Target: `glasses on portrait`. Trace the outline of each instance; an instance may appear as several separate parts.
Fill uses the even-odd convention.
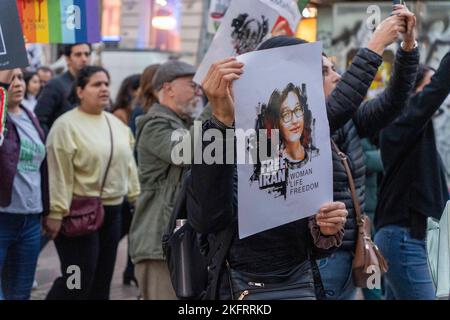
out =
[[[281,118],[284,123],[288,123],[292,121],[293,117],[294,114],[298,120],[303,119],[304,115],[303,109],[301,106],[297,106],[292,110],[286,108],[285,107],[281,114]]]

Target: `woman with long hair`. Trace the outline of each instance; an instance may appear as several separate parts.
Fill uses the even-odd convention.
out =
[[[134,74],[124,79],[121,85],[117,95],[115,103],[112,110],[112,113],[128,126],[130,120],[132,112],[133,103],[138,94],[139,90],[140,82],[140,74]]]
[[[146,114],[152,105],[158,101],[157,97],[154,91],[152,84],[152,80],[154,75],[158,69],[160,65],[158,64],[154,64],[145,68],[142,74],[140,79],[140,83],[137,100],[130,119],[129,125],[134,135],[136,131],[136,125],[135,121],[137,117],[141,115]]]
[[[290,83],[281,91],[275,90],[270,97],[265,114],[263,115],[262,128],[257,128],[270,130],[275,129],[279,129],[280,146],[279,150],[281,155],[290,167],[298,168],[307,163],[310,158],[309,154],[312,146],[311,135],[311,130],[312,114],[308,107],[306,92],[306,88],[301,88]]]
[[[41,86],[40,79],[37,73],[35,72],[28,72],[24,73],[24,80],[26,85],[26,89],[24,99],[21,104],[30,110],[30,111],[34,111],[34,109],[37,103],[37,98],[41,90]]]

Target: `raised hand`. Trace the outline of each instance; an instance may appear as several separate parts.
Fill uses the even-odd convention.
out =
[[[239,62],[233,57],[214,63],[210,68],[202,84],[202,87],[204,92],[208,98],[211,105],[213,115],[221,122],[227,125],[232,125],[234,121],[234,100],[232,86],[233,81],[237,80],[243,72],[243,63]]]

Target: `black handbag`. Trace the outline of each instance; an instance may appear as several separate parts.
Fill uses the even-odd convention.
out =
[[[227,262],[231,292],[234,300],[316,300],[316,291],[312,264],[309,258],[302,263],[292,269],[279,271],[270,273],[258,273],[260,274],[239,271],[230,267],[229,263]]]

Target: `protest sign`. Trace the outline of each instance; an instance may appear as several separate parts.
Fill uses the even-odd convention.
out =
[[[18,67],[24,67],[28,66],[27,55],[23,38],[22,29],[19,22],[18,12],[15,0],[1,0],[0,3],[0,70],[17,68]]]
[[[312,43],[252,52],[236,58],[245,64],[243,76],[234,83],[238,174],[238,202],[239,236],[242,238],[315,214],[322,204],[333,201],[332,178],[332,163],[329,127],[323,90],[322,69],[322,43]]]
[[[222,20],[230,4],[231,0],[211,0],[209,12],[208,27],[208,33],[215,34],[220,26]],[[294,8],[295,0],[261,0],[266,2],[269,4],[273,4],[279,8],[288,8],[288,11],[295,12],[295,15],[297,15],[296,9]],[[309,0],[301,0],[297,2],[300,13],[309,1]]]
[[[227,10],[230,4],[230,0],[212,0],[210,6],[208,20],[208,32],[212,34],[216,33]]]
[[[203,79],[212,63],[229,57],[238,55],[255,50],[260,43],[272,36],[283,34],[292,35],[300,19],[300,14],[297,7],[294,2],[286,0],[247,0],[245,1],[233,0],[230,5],[210,46],[194,77],[196,83],[201,84]]]
[[[26,43],[63,43],[67,44],[76,43],[91,43],[100,42],[99,3],[97,0],[17,0],[17,3]]]

